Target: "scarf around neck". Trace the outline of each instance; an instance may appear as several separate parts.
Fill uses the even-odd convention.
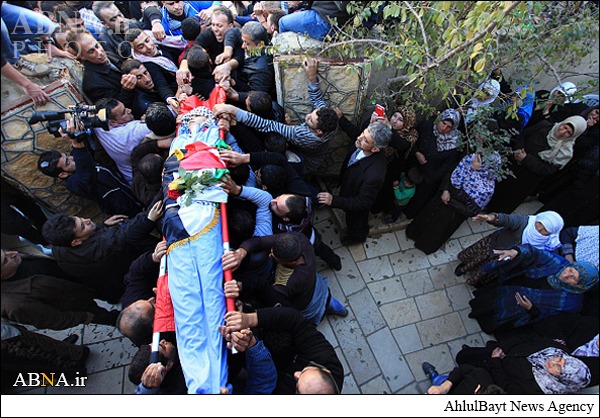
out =
[[[538,153],[538,155],[542,160],[560,167],[561,169],[571,160],[573,156],[575,140],[587,130],[587,122],[582,116],[572,116],[560,122],[556,123],[547,135],[547,142],[550,147],[550,149]],[[572,137],[559,139],[556,135],[559,128],[565,124],[570,124],[574,130]]]

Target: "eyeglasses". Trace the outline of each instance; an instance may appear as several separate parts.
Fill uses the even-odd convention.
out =
[[[337,383],[334,378],[331,371],[322,365],[312,361],[309,361],[307,365],[300,373],[299,377],[305,372],[307,367],[313,367],[319,369],[323,375],[327,376],[327,380],[328,378],[332,383],[333,388],[334,386],[334,394],[338,395],[341,393],[337,384]],[[297,388],[296,389],[296,394],[300,394]]]

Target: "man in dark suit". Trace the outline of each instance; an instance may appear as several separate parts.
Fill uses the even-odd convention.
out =
[[[319,203],[344,210],[346,215],[347,232],[342,234],[340,238],[343,245],[350,245],[365,242],[369,231],[369,212],[384,181],[387,167],[385,154],[380,152],[388,146],[391,138],[391,127],[379,122],[371,123],[362,133],[340,113],[340,127],[352,138],[357,137],[356,144],[346,158],[341,171],[341,189],[338,197],[326,192],[319,193],[317,197]]]
[[[103,98],[115,98],[121,101],[125,100],[125,93],[121,87],[121,83],[123,76],[121,70],[116,66],[120,58],[112,53],[105,51],[102,45],[88,32],[69,32],[67,35],[68,46],[77,54],[77,57],[83,61],[84,71],[82,82],[82,89],[86,96],[94,103]],[[126,75],[125,78],[130,77],[135,85],[136,81],[135,75]]]

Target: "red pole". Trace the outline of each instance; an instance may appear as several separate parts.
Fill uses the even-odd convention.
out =
[[[230,251],[229,237],[228,228],[227,205],[226,203],[221,203],[220,206],[221,212],[222,232],[223,248],[224,252]],[[232,298],[227,298],[226,301],[227,312],[235,312],[235,300]],[[224,270],[224,281],[225,283],[229,282],[233,280],[232,271],[230,270]],[[220,139],[224,141],[225,139],[225,134],[224,130],[220,130]]]

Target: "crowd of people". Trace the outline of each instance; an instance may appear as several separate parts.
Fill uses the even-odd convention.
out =
[[[338,107],[326,102],[320,87],[318,58],[305,57],[303,64],[312,110],[295,126],[278,103],[273,60],[267,48],[281,32],[292,31],[322,40],[350,18],[344,2],[78,1],[2,2],[2,75],[18,83],[37,106],[51,98],[28,78],[48,75],[48,66],[27,61],[22,52],[34,49],[81,62],[83,69],[81,91],[107,119],[107,126],[88,129],[71,120],[60,131],[72,147],[70,155],[53,149],[39,155],[38,171],[63,181],[69,192],[95,202],[108,217],[101,225],[76,215],[46,214],[2,184],[2,231],[21,236],[47,250],[51,257],[31,257],[2,249],[2,382],[14,381],[13,375],[43,363],[44,370],[83,370],[87,352],[71,340],[47,342],[16,324],[59,330],[90,322],[115,326],[139,348],[128,373],[139,394],[205,393],[199,382],[203,365],[194,364],[198,337],[192,323],[199,313],[191,304],[189,276],[221,276],[223,271],[232,271],[234,280],[213,294],[200,285],[203,300],[202,315],[217,316],[214,331],[223,344],[242,354],[222,356],[229,375],[212,393],[342,393],[344,371],[332,346],[316,328],[326,315],[347,316],[347,308],[330,293],[326,278],[317,273],[317,256],[338,272],[342,262],[313,226],[315,204],[343,210],[347,227],[339,234],[342,245],[361,244],[368,238],[370,213],[386,212],[390,224],[409,218],[406,234],[425,255],[438,251],[468,217],[500,228],[461,252],[455,273],[476,288],[470,316],[498,340],[482,348],[464,347],[457,357],[458,368],[442,379],[428,362],[423,368],[434,384],[428,393],[571,393],[598,382],[598,108],[577,100],[577,86],[566,81],[549,93],[522,86],[514,90],[497,68],[479,88],[478,94],[463,107],[445,109],[432,119],[421,120],[408,104],[373,113],[363,126],[355,126]],[[177,329],[161,334],[158,363],[150,360],[156,304],[155,289],[162,259],[167,258]],[[486,123],[490,132],[510,135],[509,168],[515,175],[500,182],[501,150],[462,149],[461,138],[482,116],[482,109],[494,109]],[[339,191],[318,190],[310,180],[321,172],[328,158],[328,146],[340,128],[352,140],[341,169]],[[223,252],[210,231],[219,212],[215,202],[227,202],[231,250]],[[538,214],[520,215],[511,213],[530,195],[539,195],[545,205]],[[223,305],[212,309],[210,298],[236,299],[238,311],[225,313]],[[199,240],[202,262],[180,248]],[[107,311],[97,305],[94,298],[120,305],[120,310]],[[65,344],[65,356],[54,359],[47,352]],[[224,93],[224,104],[210,102],[217,89]],[[507,116],[510,105],[517,106],[516,118]],[[205,166],[200,157],[213,157],[213,165]],[[213,154],[198,143],[218,148]],[[100,162],[99,147],[109,156]]]

